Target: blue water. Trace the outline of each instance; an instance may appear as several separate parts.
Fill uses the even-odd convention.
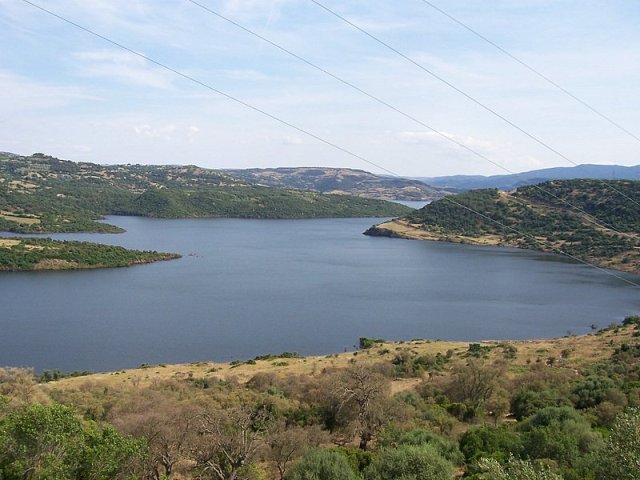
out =
[[[640,296],[638,290],[600,271],[553,256],[520,250],[368,237],[362,234],[376,219],[266,220],[208,219],[188,220],[163,220],[113,216],[107,220],[128,230],[122,235],[81,234],[53,235],[57,238],[89,240],[138,248],[182,253],[183,259],[127,268],[84,271],[0,273],[0,365],[103,371],[154,363],[244,359],[271,352],[296,351],[305,354],[323,354],[351,349],[361,335],[399,340],[417,338],[473,340],[545,337],[587,332],[592,323],[602,326],[640,311]],[[640,283],[638,276],[626,276]]]

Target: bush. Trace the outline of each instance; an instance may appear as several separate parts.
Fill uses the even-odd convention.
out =
[[[590,423],[571,407],[549,407],[542,410],[523,422],[520,426],[524,450],[530,458],[545,458],[557,461],[564,467],[576,467],[584,456],[597,451],[601,448],[603,443],[601,435],[591,429]]]
[[[369,480],[450,480],[453,476],[453,465],[438,453],[433,446],[426,445],[420,446],[402,446],[396,449],[383,450],[379,457],[365,470],[364,479]]]
[[[510,406],[511,412],[518,421],[528,417],[547,407],[571,406],[571,401],[555,390],[551,389],[545,389],[543,390],[523,390],[518,393],[511,399]]]
[[[554,473],[547,467],[542,465],[537,465],[527,460],[519,460],[511,458],[503,465],[493,459],[483,459],[479,463],[479,467],[485,474],[484,478],[492,480],[563,480],[561,476]]]
[[[572,389],[572,394],[576,408],[582,409],[596,406],[603,400],[608,390],[615,386],[614,382],[610,379],[606,377],[593,375],[577,383]]]
[[[444,438],[437,434],[420,428],[416,428],[406,431],[400,431],[392,429],[387,429],[380,434],[379,443],[382,447],[394,447],[407,445],[416,446],[428,445],[432,447],[442,456],[454,464],[460,466],[464,464],[464,456],[459,449],[457,444]]]
[[[511,455],[519,455],[522,451],[522,441],[520,437],[517,433],[510,431],[503,427],[492,427],[487,426],[469,430],[462,435],[459,442],[460,449],[467,461],[470,462],[483,458],[493,458],[503,462]]]
[[[362,349],[368,349],[380,344],[384,343],[386,341],[383,339],[379,339],[363,337],[359,337],[359,348]]]
[[[287,478],[289,480],[358,480],[358,477],[351,467],[346,457],[338,452],[324,449],[315,449],[307,451],[302,459],[291,471]]]

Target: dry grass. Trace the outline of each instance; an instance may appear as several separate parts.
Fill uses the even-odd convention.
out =
[[[34,189],[38,188],[38,185],[28,182],[21,181],[17,180],[14,180],[9,182],[10,189],[11,188],[15,188]]]
[[[39,218],[35,216],[29,215],[19,215],[11,212],[5,211],[0,211],[0,218],[17,223],[22,224],[31,225],[36,224],[40,224],[41,222]]]
[[[471,343],[444,341],[418,340],[407,342],[386,342],[366,350],[329,355],[298,358],[259,360],[252,364],[233,365],[229,363],[199,362],[184,364],[143,366],[131,369],[60,380],[54,383],[41,385],[43,389],[51,388],[76,389],[88,381],[101,384],[106,387],[130,384],[143,387],[157,381],[192,378],[206,378],[212,380],[231,380],[243,384],[259,373],[271,373],[283,377],[291,375],[319,375],[325,369],[343,368],[355,361],[367,364],[391,361],[400,352],[407,351],[415,355],[434,355],[438,353],[445,355],[451,350],[452,356],[447,368],[466,363],[467,359],[466,353]],[[506,347],[511,346],[516,348],[516,357],[508,361],[510,366],[508,375],[513,376],[525,370],[531,365],[540,364],[548,365],[553,361],[553,368],[562,368],[576,371],[588,364],[609,358],[616,347],[633,341],[633,327],[620,327],[617,331],[609,330],[601,333],[540,340],[494,341],[479,342],[482,346],[490,347],[486,355],[488,361],[504,360]],[[411,390],[420,382],[421,378],[404,378],[394,380],[391,388],[394,393]]]
[[[4,239],[0,238],[0,247],[12,247],[16,245],[18,245],[22,242],[20,240],[12,239]]]
[[[445,241],[455,243],[461,243],[475,245],[484,245],[497,246],[503,244],[501,237],[497,235],[486,235],[474,237],[459,235],[445,235],[437,232],[424,230],[419,225],[415,225],[403,220],[394,220],[376,226],[379,229],[389,231],[396,237],[408,239],[440,241]]]
[[[79,263],[60,259],[44,259],[39,261],[33,266],[33,270],[64,270],[77,267]]]

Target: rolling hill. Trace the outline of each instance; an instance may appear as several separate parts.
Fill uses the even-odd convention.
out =
[[[39,153],[28,156],[0,152],[0,230],[27,233],[90,231],[99,232],[118,232],[118,227],[95,221],[109,214],[134,215],[167,218],[202,217],[269,218],[293,218],[395,216],[407,213],[409,209],[401,205],[380,200],[346,195],[333,195],[287,188],[277,188],[254,185],[219,171],[192,166],[144,165],[102,165],[66,161]]]
[[[499,245],[526,248],[547,252],[562,252],[579,259],[604,267],[640,273],[640,208],[628,198],[640,200],[640,181],[563,180],[544,183],[540,187],[530,186],[522,187],[511,193],[490,189],[473,190],[432,203],[398,220],[371,227],[365,234],[406,238],[448,241],[484,245]],[[576,206],[581,212],[571,207]]]
[[[442,198],[448,193],[439,188],[435,188],[417,180],[375,175],[366,171],[343,168],[313,167],[227,170],[223,172],[249,183],[273,187],[301,189],[326,193],[347,194],[370,198],[390,200],[421,201],[430,201]]]

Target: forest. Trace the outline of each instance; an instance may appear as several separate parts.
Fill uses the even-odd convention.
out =
[[[419,339],[394,343],[362,337],[358,350],[321,357],[303,357],[291,351],[223,364],[200,362],[183,365],[141,365],[135,369],[106,373],[43,371],[14,368],[0,369],[0,479],[281,479],[450,480],[456,478],[479,480],[628,480],[640,478],[640,317],[630,315],[620,324],[592,328],[592,334],[545,340],[469,343]]]

